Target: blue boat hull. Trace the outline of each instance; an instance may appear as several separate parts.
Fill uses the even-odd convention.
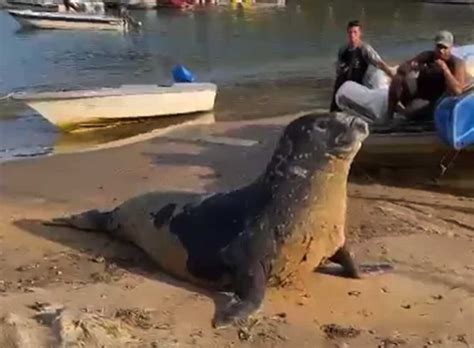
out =
[[[471,145],[474,145],[474,90],[470,90],[462,95],[455,97],[446,97],[439,103],[435,111],[435,124],[439,137],[448,145],[457,150],[459,150]]]

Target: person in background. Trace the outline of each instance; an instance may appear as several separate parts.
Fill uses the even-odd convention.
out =
[[[454,39],[453,34],[448,31],[441,31],[436,34],[434,41],[435,45],[434,50],[426,51],[422,52],[415,57],[400,65],[395,76],[392,80],[389,90],[388,113],[388,118],[391,119],[396,111],[411,119],[418,119],[422,117],[432,117],[437,101],[445,94],[453,96],[458,95],[462,93],[466,83],[466,68],[463,60],[453,55],[451,51],[454,43]],[[418,73],[416,77],[410,72]]]
[[[63,5],[64,5],[67,12],[69,12],[71,9],[75,11],[75,12],[79,12],[81,11],[78,5],[72,1],[70,0],[63,0]]]
[[[361,84],[370,64],[384,71],[391,79],[395,74],[390,68],[382,59],[378,53],[367,43],[362,40],[362,30],[360,22],[356,20],[348,22],[347,29],[347,35],[348,41],[344,46],[340,48],[337,56],[336,79],[330,109],[330,111],[340,111],[335,101],[335,95],[340,86],[347,81],[353,81]]]

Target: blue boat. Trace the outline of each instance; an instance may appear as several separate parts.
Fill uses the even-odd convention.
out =
[[[474,144],[474,86],[460,96],[452,97],[447,97],[440,101],[435,111],[435,124],[438,135],[443,141],[443,142],[457,150],[463,149]]]

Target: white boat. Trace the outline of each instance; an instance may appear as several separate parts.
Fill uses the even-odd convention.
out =
[[[118,88],[103,88],[88,90],[30,93],[16,93],[12,95],[12,99],[22,101],[42,115],[49,121],[61,128],[66,129],[82,123],[88,123],[96,121],[113,120],[128,118],[138,118],[176,115],[210,111],[214,108],[217,86],[211,83],[176,83],[170,86],[144,85],[123,85]]]
[[[22,26],[43,29],[85,30],[124,30],[126,27],[126,21],[122,18],[110,16],[85,13],[51,12],[40,12],[28,10],[8,10],[8,13],[19,22]]]

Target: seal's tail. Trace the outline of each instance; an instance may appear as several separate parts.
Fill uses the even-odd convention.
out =
[[[44,222],[45,225],[54,226],[61,226],[73,228],[82,230],[86,231],[107,232],[108,230],[108,223],[111,212],[101,212],[94,209],[78,214],[67,217],[59,218],[55,218],[50,221]]]

